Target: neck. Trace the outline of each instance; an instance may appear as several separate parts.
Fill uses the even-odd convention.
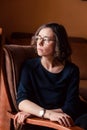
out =
[[[51,68],[62,65],[62,63],[58,61],[59,60],[52,58],[54,57],[42,57],[41,60],[41,62],[44,67],[49,69],[50,68]]]
[[[58,73],[63,70],[64,66],[64,64],[63,64],[56,59],[55,59],[51,57],[47,58],[48,57],[42,57],[41,59],[41,63],[44,67],[46,69],[51,72],[56,73]]]
[[[42,57],[41,59],[41,63],[46,66],[52,67],[53,65],[54,59],[51,57],[47,58],[49,57]]]

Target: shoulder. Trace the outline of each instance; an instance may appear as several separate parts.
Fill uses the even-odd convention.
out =
[[[75,63],[67,61],[66,64],[66,66],[72,69],[79,69],[79,68]]]
[[[34,59],[29,59],[25,61],[23,65],[25,67],[23,68],[28,68],[33,69],[37,67],[40,63],[40,58],[32,58]]]
[[[68,81],[74,80],[75,82],[76,80],[79,81],[80,75],[79,67],[75,64],[71,62],[67,62],[64,69],[63,73],[66,78],[67,76]]]
[[[66,62],[66,66],[65,64],[66,68],[65,66],[66,70],[67,70],[71,73],[75,72],[73,73],[79,73],[79,67],[74,63],[70,62]]]

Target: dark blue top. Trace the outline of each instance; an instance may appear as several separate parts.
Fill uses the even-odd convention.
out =
[[[74,64],[70,62],[67,62],[65,65],[64,69],[59,73],[52,73],[48,71],[43,67],[41,63],[40,58],[36,58],[34,59],[28,60],[25,64],[23,68],[21,76],[20,81],[18,88],[17,101],[18,104],[22,101],[26,99],[28,99],[32,101],[37,104],[46,109],[54,109],[61,108],[64,112],[68,114],[74,119],[75,119],[78,114],[77,113],[77,109],[79,97],[79,68]]]

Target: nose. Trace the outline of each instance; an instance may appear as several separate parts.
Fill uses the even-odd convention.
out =
[[[43,39],[40,39],[37,43],[38,45],[43,46]]]

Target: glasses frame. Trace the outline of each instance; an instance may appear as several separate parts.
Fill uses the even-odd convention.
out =
[[[56,42],[56,38],[52,38],[47,36],[43,37],[40,36],[40,35],[37,35],[33,36],[33,38],[36,43],[41,42],[43,42],[45,44],[49,44],[51,41]]]

